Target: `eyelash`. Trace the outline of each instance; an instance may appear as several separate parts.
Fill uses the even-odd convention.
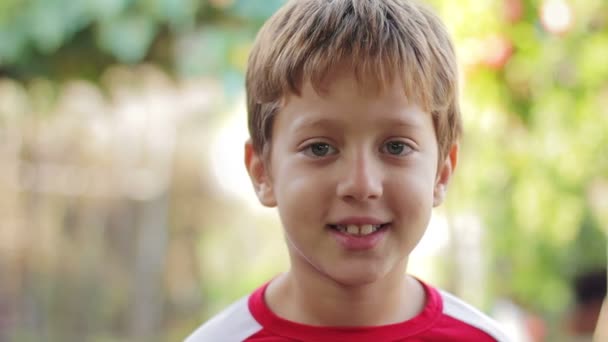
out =
[[[338,153],[337,149],[328,143],[322,142],[314,142],[305,146],[302,150],[307,156],[314,158],[322,158],[326,157],[330,155],[334,155]],[[402,157],[407,155],[414,151],[414,149],[411,145],[406,142],[399,140],[389,140],[382,145],[381,152],[386,153],[392,156],[398,156]],[[388,144],[398,144],[402,149],[398,154],[393,154],[387,151]],[[315,154],[312,149],[316,147],[321,147],[321,146],[330,151],[322,155]],[[405,151],[405,153],[402,152]]]
[[[337,153],[337,149],[331,145],[327,143],[321,142],[314,142],[305,146],[302,151],[307,155],[310,157],[315,158],[321,158],[329,156],[327,155],[332,155]],[[320,146],[325,146],[334,151],[333,153],[329,154],[320,155],[316,155],[312,150],[314,147],[318,147]]]
[[[406,142],[398,140],[390,140],[383,144],[383,146],[382,150],[384,150],[390,144],[398,144],[402,148],[401,152],[397,154],[387,153],[393,156],[404,156],[409,154],[414,150],[412,146]],[[407,151],[404,154],[403,151]]]

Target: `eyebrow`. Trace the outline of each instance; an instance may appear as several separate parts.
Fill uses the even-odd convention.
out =
[[[314,119],[306,118],[299,118],[294,126],[298,130],[305,128],[331,128],[338,127],[342,126],[339,120],[324,118],[312,118]]]
[[[294,126],[296,130],[307,128],[339,128],[343,126],[340,120],[331,119],[327,118],[299,118]],[[383,126],[392,127],[419,128],[420,126],[417,120],[406,120],[399,118],[384,118],[380,116],[374,122],[380,122]]]
[[[416,120],[407,120],[399,119],[387,118],[382,120],[381,119],[386,126],[395,127],[420,128],[420,123]]]

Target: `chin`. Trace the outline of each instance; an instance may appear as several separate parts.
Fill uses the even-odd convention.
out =
[[[343,286],[348,287],[353,287],[369,285],[383,278],[383,274],[382,274],[376,270],[372,270],[366,271],[361,269],[355,270],[345,269],[340,272],[336,272],[325,274],[335,282]]]

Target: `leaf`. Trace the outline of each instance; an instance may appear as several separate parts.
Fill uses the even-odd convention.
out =
[[[120,15],[126,9],[129,0],[90,0],[85,2],[88,6],[87,5],[87,10],[92,16],[100,21],[110,18],[116,17]]]
[[[202,2],[193,0],[153,0],[156,10],[156,15],[161,19],[168,22],[172,28],[176,28],[180,30],[194,27],[196,15],[201,3]]]
[[[64,8],[52,2],[38,2],[28,11],[29,35],[34,43],[40,51],[46,54],[56,51],[62,44],[66,38],[67,30],[66,25],[71,21],[64,18]]]
[[[26,50],[26,45],[27,37],[24,31],[17,26],[5,27],[0,26],[0,65],[4,65],[11,64],[23,56]]]
[[[102,22],[99,28],[98,41],[99,46],[105,51],[116,57],[120,62],[127,63],[135,63],[141,61],[145,56],[152,42],[157,30],[157,24],[149,17],[138,15],[123,15],[123,16]]]
[[[286,2],[285,0],[268,0],[262,1],[240,0],[236,0],[234,5],[230,8],[229,12],[237,16],[241,17],[246,18],[253,21],[263,21],[267,18],[271,16],[280,6]]]

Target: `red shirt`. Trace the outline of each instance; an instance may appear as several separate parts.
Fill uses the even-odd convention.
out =
[[[237,341],[266,342],[291,341],[335,342],[404,341],[472,341],[478,342],[493,341],[509,341],[494,321],[476,309],[450,294],[436,289],[421,282],[426,292],[426,303],[421,313],[411,319],[401,323],[381,326],[359,327],[324,327],[305,325],[286,320],[274,314],[267,306],[264,300],[264,293],[268,283],[259,288],[249,296],[238,301],[203,325],[187,338],[185,342],[214,341],[228,342]]]

